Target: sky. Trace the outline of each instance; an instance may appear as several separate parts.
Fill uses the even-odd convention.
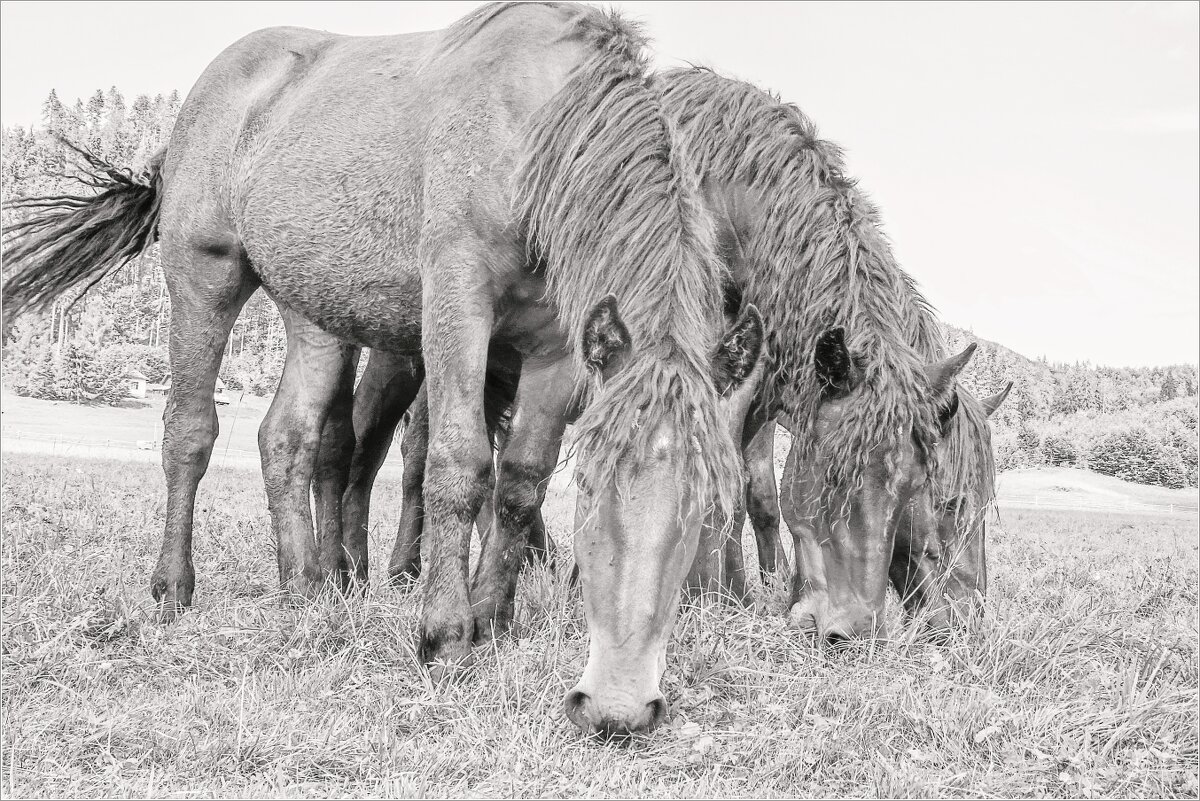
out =
[[[1200,5],[1196,3],[696,3],[618,2],[613,5],[648,25],[659,66],[699,63],[768,88],[803,109],[847,154],[848,169],[877,203],[898,257],[947,321],[1036,359],[1130,366],[1200,361]],[[53,87],[65,104],[116,85],[127,97],[188,89],[219,51],[252,29],[288,24],[354,34],[398,33],[444,27],[478,3],[7,3],[0,4],[0,121],[5,125],[38,123],[42,101]]]

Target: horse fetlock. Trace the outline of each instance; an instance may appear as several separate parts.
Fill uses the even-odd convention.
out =
[[[514,609],[513,598],[514,593],[506,593],[502,587],[499,593],[489,593],[484,599],[473,602],[474,628],[473,640],[476,645],[487,644],[506,635],[512,630]]]

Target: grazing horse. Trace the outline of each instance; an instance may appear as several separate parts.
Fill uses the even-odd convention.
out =
[[[488,4],[445,30],[395,36],[352,37],[295,28],[266,29],[239,40],[210,64],[183,104],[168,146],[140,181],[105,171],[92,198],[43,200],[7,250],[13,272],[3,288],[6,314],[44,303],[72,287],[98,280],[159,236],[172,307],[170,353],[173,382],[164,417],[163,461],[168,491],[164,544],[151,589],[168,619],[192,602],[195,576],[191,556],[194,499],[217,433],[213,388],[229,331],[243,303],[261,285],[282,309],[289,343],[283,378],[259,437],[282,586],[309,597],[335,576],[314,533],[310,503],[317,453],[331,409],[349,404],[356,345],[423,359],[431,436],[423,488],[428,557],[419,644],[422,662],[466,661],[477,629],[468,596],[467,539],[488,488],[491,457],[482,406],[490,343],[505,342],[522,355],[521,378],[496,489],[501,530],[522,524],[541,501],[542,478],[553,468],[567,412],[583,384],[589,402],[577,425],[582,516],[591,527],[635,531],[663,554],[642,592],[662,595],[664,605],[625,604],[621,598],[589,597],[588,604],[617,607],[624,628],[660,630],[684,549],[666,511],[730,507],[742,481],[721,408],[713,359],[722,336],[724,271],[690,165],[675,143],[658,95],[647,86],[645,40],[617,16],[570,3]],[[661,718],[647,678],[663,671],[658,649],[619,640],[610,655],[640,674],[604,673],[589,710],[600,725],[637,731]],[[651,509],[620,490],[640,471],[670,469],[676,495]],[[598,379],[592,351],[610,347],[615,355]],[[585,595],[608,589],[584,583]]]
[[[878,214],[844,174],[838,149],[817,138],[813,124],[797,109],[746,83],[727,79],[704,69],[665,72],[654,81],[680,140],[705,182],[708,203],[717,215],[719,250],[733,273],[733,290],[762,311],[767,333],[767,368],[759,400],[746,423],[742,444],[752,443],[764,423],[779,416],[795,434],[797,460],[791,487],[794,538],[812,545],[803,549],[804,564],[793,587],[793,618],[832,638],[874,633],[885,599],[896,523],[911,499],[932,484],[936,496],[962,495],[962,486],[991,485],[991,455],[986,433],[967,419],[963,446],[944,450],[954,459],[938,461],[939,444],[948,431],[957,431],[955,378],[973,350],[946,359],[941,330],[930,308],[896,262],[878,224]],[[402,529],[391,569],[415,569],[414,530]],[[512,543],[527,539],[517,534],[506,541],[506,566],[516,565]],[[481,558],[481,570],[490,564],[489,547]],[[362,521],[346,529],[364,530]]]
[[[889,575],[907,611],[914,616],[923,615],[928,628],[937,632],[951,627],[959,611],[987,592],[985,550],[986,514],[994,499],[993,483],[989,478],[995,470],[982,460],[983,473],[959,488],[965,493],[955,498],[934,498],[933,487],[953,486],[952,481],[939,481],[913,499],[897,521],[895,541]],[[773,453],[775,423],[767,422],[744,451],[747,470],[746,503],[758,550],[759,567],[765,577],[788,564],[779,529],[781,503],[775,472]],[[963,462],[946,453],[950,448],[969,446],[985,459],[990,452],[990,429],[983,420],[993,414],[1005,400],[1013,385],[1010,381],[999,393],[981,400],[959,388],[960,407],[951,433],[939,443],[939,465],[959,464]],[[728,558],[720,569],[732,572],[745,569]],[[967,437],[986,437],[986,447],[969,441]],[[799,455],[795,448],[789,450],[788,459],[797,459]],[[790,508],[784,516],[794,517],[796,512]]]
[[[983,448],[954,451],[970,465],[938,465],[938,446],[957,411],[955,378],[974,348],[945,359],[941,330],[929,307],[895,259],[879,225],[878,212],[845,175],[839,149],[818,138],[813,123],[796,108],[747,83],[695,68],[669,71],[656,80],[679,136],[706,180],[720,229],[736,235],[721,247],[744,300],[759,307],[767,327],[767,367],[758,403],[742,441],[752,440],[764,422],[777,417],[793,434],[797,457],[783,489],[793,497],[791,528],[803,530],[789,613],[831,640],[879,632],[893,548],[895,523],[909,502],[932,481],[968,482],[977,478]]]

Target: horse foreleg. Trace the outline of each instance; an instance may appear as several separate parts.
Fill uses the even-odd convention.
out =
[[[310,492],[323,428],[339,388],[344,388],[347,374],[353,378],[352,347],[286,308],[281,307],[288,337],[288,351],[279,388],[258,432],[263,475],[276,543],[280,583],[283,588],[307,597],[313,597],[333,574],[323,572],[310,509]]]
[[[495,524],[490,540],[482,551],[472,590],[476,642],[485,642],[507,630],[511,624],[518,573],[550,479],[557,462],[573,388],[570,362],[565,358],[548,364],[526,363],[522,369],[510,430],[500,454],[495,493]]]
[[[470,252],[443,246],[440,257],[467,257],[429,265],[425,273],[422,325],[430,435],[423,490],[425,522],[422,534],[425,591],[418,652],[423,663],[446,661],[458,663],[469,661],[473,630],[468,581],[468,564],[470,533],[490,484],[492,453],[487,437],[483,398],[492,316],[492,300],[486,283],[477,277],[479,252],[473,242]]]
[[[528,540],[524,553],[524,564],[544,563],[553,568],[553,553],[554,545],[547,533],[540,505],[535,512],[529,528]],[[494,510],[490,498],[481,512],[481,519],[476,523],[482,534],[485,526],[490,530],[493,524]],[[498,432],[497,436],[501,458],[507,441],[507,435]]]
[[[776,424],[772,421],[764,425],[752,439],[744,454],[747,470],[746,497],[746,507],[756,538],[759,566],[764,577],[780,569],[788,569],[788,558],[783,548],[780,533],[779,499],[773,460]]]
[[[161,553],[151,579],[150,593],[159,604],[162,619],[171,620],[192,603],[195,581],[192,551],[194,508],[198,485],[206,471],[219,428],[214,399],[215,384],[229,333],[241,308],[258,285],[238,255],[215,256],[211,248],[175,248],[168,239],[163,243],[163,259],[168,273],[172,307],[169,352],[172,375],[171,385],[163,416],[164,424],[162,460],[167,486],[167,509]]]
[[[801,471],[805,469],[800,463],[799,448],[793,443],[786,461],[780,492],[780,506],[782,517],[789,529],[793,539],[795,563],[790,596],[788,617],[792,625],[804,631],[817,634],[818,622],[828,604],[828,587],[822,550],[811,524],[814,499],[805,497],[804,493],[809,487],[802,479]]]
[[[421,538],[424,521],[424,484],[429,438],[429,409],[426,388],[422,386],[410,407],[409,421],[405,428],[401,449],[403,463],[401,516],[388,568],[389,579],[397,585],[413,581],[421,574]]]
[[[342,524],[345,557],[351,574],[361,583],[368,579],[368,536],[371,491],[379,470],[387,457],[395,430],[423,382],[423,367],[419,357],[394,355],[381,351],[372,351],[361,381],[354,393],[353,408],[353,429],[354,445],[348,481],[342,501]]]

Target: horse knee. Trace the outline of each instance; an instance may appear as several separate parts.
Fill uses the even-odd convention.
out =
[[[540,507],[539,487],[544,477],[541,466],[524,463],[513,463],[501,462],[496,490],[496,513],[500,523],[506,530],[526,530],[533,527],[537,513]]]
[[[202,470],[206,467],[218,434],[218,422],[215,414],[199,414],[186,419],[179,413],[164,419],[164,431],[162,451],[164,464],[169,472],[175,468],[182,468],[186,470],[198,469]]]
[[[492,466],[491,451],[485,439],[477,444],[462,438],[452,442],[433,442],[429,447],[422,493],[424,510],[432,516],[453,515],[468,524],[472,523],[485,498]]]
[[[768,503],[756,498],[750,498],[747,510],[753,525],[757,531],[777,529],[780,522],[779,506],[774,503]]]

